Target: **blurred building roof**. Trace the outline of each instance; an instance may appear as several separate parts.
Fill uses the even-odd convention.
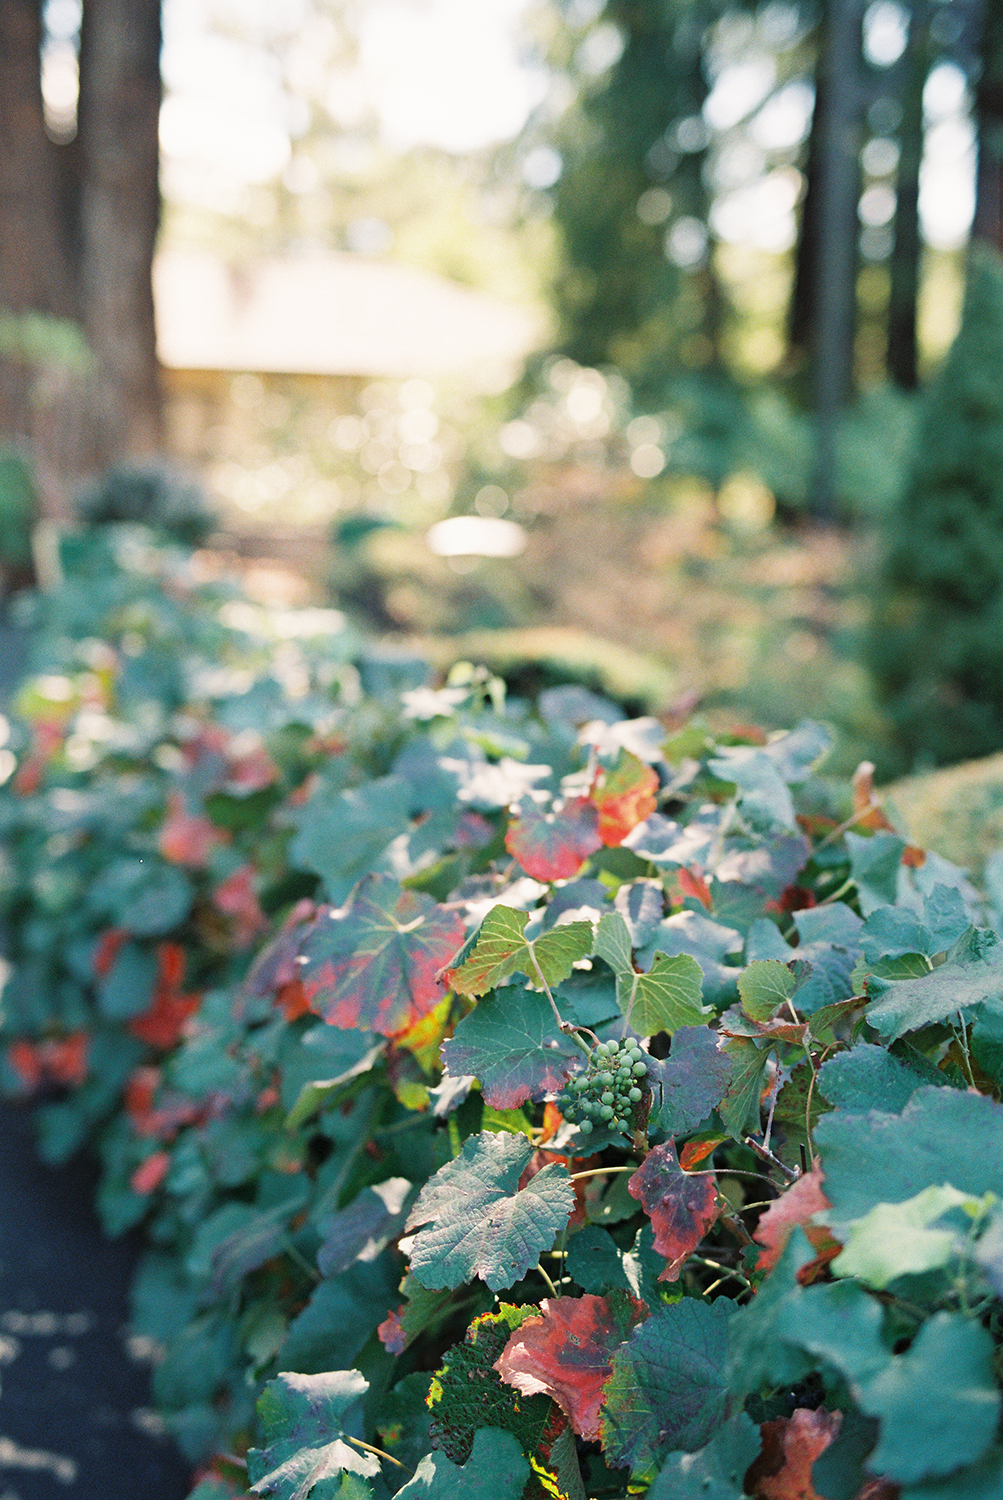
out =
[[[321,253],[259,259],[234,266],[210,252],[172,250],[159,253],[153,269],[158,347],[161,360],[168,368],[382,377],[435,376],[451,372],[514,369],[542,337],[541,320],[530,311],[414,268],[345,253]]]

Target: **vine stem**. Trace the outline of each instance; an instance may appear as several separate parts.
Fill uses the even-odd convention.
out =
[[[598,1176],[626,1173],[633,1173],[638,1169],[636,1164],[618,1166],[605,1166],[581,1171],[570,1175],[570,1180],[574,1182]]]
[[[792,1182],[800,1175],[796,1170],[789,1167],[778,1158],[774,1154],[769,1148],[758,1142],[751,1135],[744,1138],[744,1144],[762,1159],[768,1162]]]
[[[538,1273],[545,1282],[551,1293],[556,1298],[559,1294],[555,1284],[547,1271],[543,1268],[542,1264],[538,1263],[536,1269]]]
[[[739,1281],[748,1289],[752,1291],[752,1283],[742,1273],[700,1255],[692,1254],[689,1259],[708,1268],[722,1273],[720,1279],[733,1279]]]
[[[393,1464],[407,1473],[413,1475],[413,1471],[399,1460],[382,1449],[347,1434],[341,1434],[345,1439],[359,1448]]]
[[[549,1002],[559,1029],[561,1033],[570,1037],[580,1049],[587,1058],[591,1058],[591,1050],[581,1038],[579,1033],[583,1031],[592,1036],[594,1044],[598,1040],[588,1028],[577,1028],[561,1016],[550,988],[541,970],[533,945],[528,945],[531,958],[536,975]]]

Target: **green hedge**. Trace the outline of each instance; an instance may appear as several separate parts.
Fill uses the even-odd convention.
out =
[[[675,734],[577,686],[514,701],[490,672],[463,664],[436,685],[415,660],[374,655],[331,612],[276,615],[194,584],[185,558],[128,529],[103,539],[102,595],[86,616],[88,556],[68,556],[66,591],[39,608],[35,667],[16,695],[0,810],[6,856],[0,900],[14,970],[4,995],[4,1068],[9,1092],[38,1093],[42,1149],[55,1160],[87,1143],[101,1155],[100,1211],[110,1233],[141,1223],[150,1246],[135,1287],[133,1330],[158,1350],[154,1395],[171,1429],[201,1471],[197,1500],[228,1497],[619,1497],[646,1492],[654,1500],[798,1495],[945,1500],[998,1496],[1003,1238],[1003,963],[994,914],[955,866],[913,847],[876,806],[864,775],[846,789],[821,778],[830,734],[814,723],[774,736],[713,734],[697,721]]]

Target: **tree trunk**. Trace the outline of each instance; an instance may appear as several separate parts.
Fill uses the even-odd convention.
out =
[[[975,214],[972,232],[973,238],[988,242],[1003,254],[1003,10],[997,0],[988,0],[985,6],[981,50],[982,72],[976,87],[976,114],[978,133],[978,155]]]
[[[56,148],[45,132],[40,80],[41,0],[0,0],[0,281],[0,316],[34,311],[67,318],[75,313],[76,299],[71,269],[62,243]],[[33,368],[26,354],[19,358],[14,324],[9,322],[0,352],[0,436],[25,441],[32,431]]]
[[[923,93],[930,66],[930,15],[926,0],[914,0],[905,60],[905,84],[902,95],[902,116],[899,134],[900,155],[896,180],[896,204],[887,319],[887,370],[892,381],[902,389],[914,390],[918,383],[917,311],[919,289],[921,248],[919,214],[919,182],[924,143]]]
[[[93,465],[100,466],[120,457],[148,455],[159,450],[162,433],[159,369],[156,353],[151,268],[159,220],[158,147],[161,29],[160,0],[85,0],[80,53],[79,136],[83,185],[81,204],[81,299],[84,331],[95,361],[91,403]]]
[[[834,518],[836,438],[840,415],[851,394],[856,316],[856,293],[862,97],[861,78],[863,0],[827,0],[818,82],[826,100],[820,143],[819,237],[812,296],[812,371],[817,433],[813,511],[822,519]]]

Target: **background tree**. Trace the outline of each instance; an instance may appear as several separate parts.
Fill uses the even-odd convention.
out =
[[[5,146],[0,167],[0,312],[10,329],[30,313],[73,319],[81,327],[90,352],[90,373],[78,397],[83,406],[74,425],[75,452],[63,456],[78,472],[100,467],[117,458],[152,453],[160,445],[161,423],[153,315],[151,268],[159,215],[158,156],[161,27],[160,0],[84,0],[78,37],[79,101],[75,120],[57,134],[46,121],[41,86],[42,57],[47,39],[43,0],[0,0],[0,122]],[[30,368],[9,337],[3,375],[2,431],[9,437],[28,438],[34,427]]]

